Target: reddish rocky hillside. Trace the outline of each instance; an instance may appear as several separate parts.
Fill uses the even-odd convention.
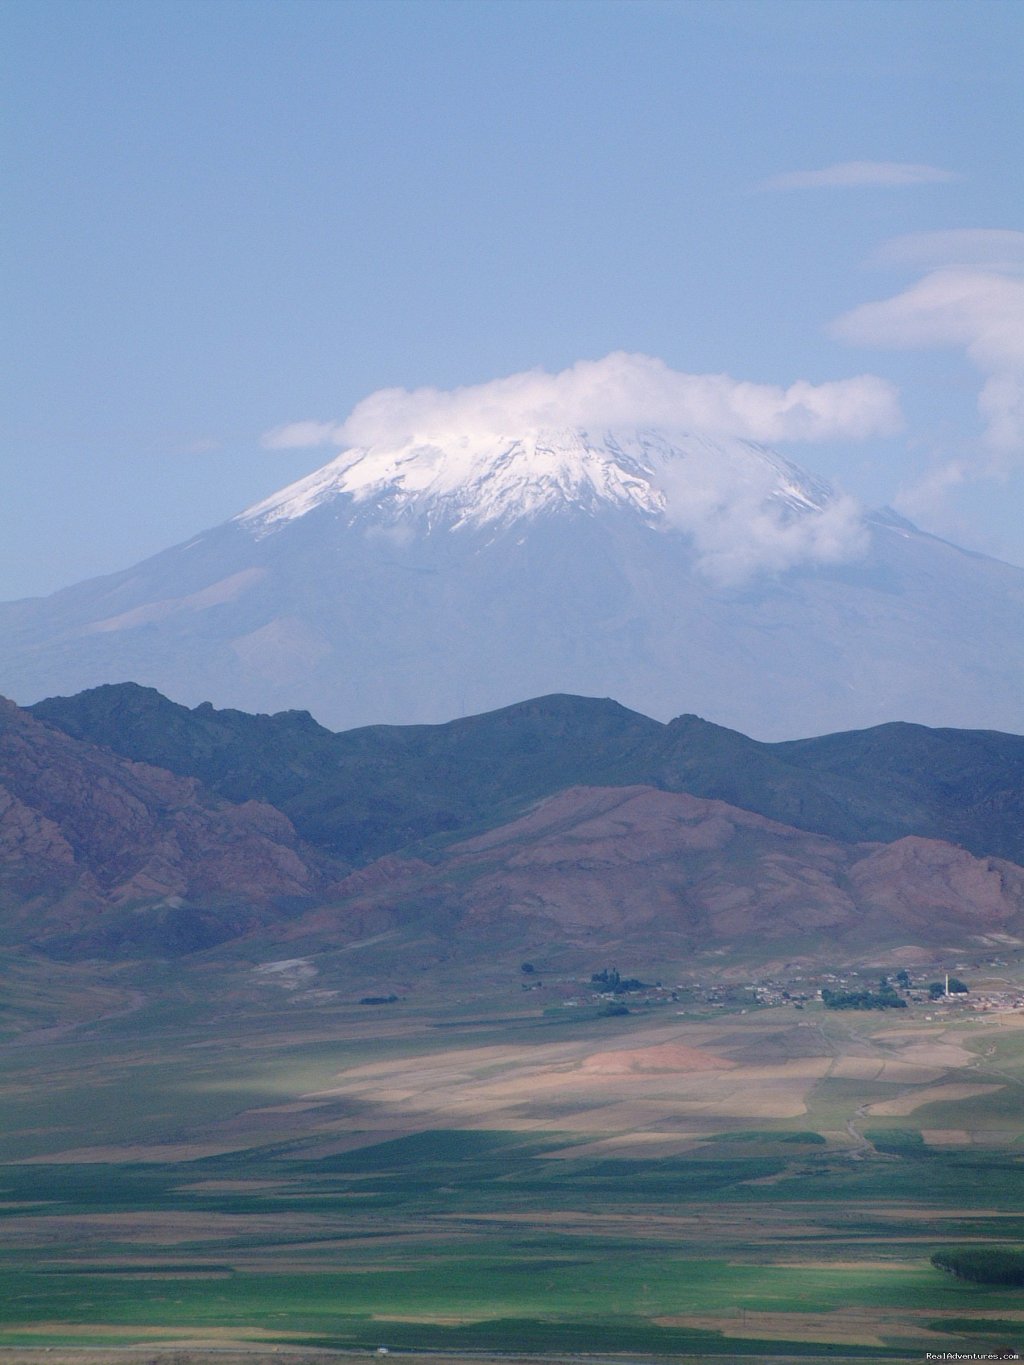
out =
[[[303,940],[304,950],[315,951],[398,927],[447,951],[459,944],[469,956],[550,944],[661,944],[682,951],[715,945],[752,954],[809,953],[910,944],[964,946],[993,934],[1024,938],[1024,870],[1010,862],[974,856],[953,844],[911,836],[892,843],[847,843],[787,826],[725,803],[646,787],[574,787],[543,800],[513,822],[418,858],[393,853],[338,881],[345,869],[299,839],[285,814],[262,802],[228,803],[194,780],[121,757],[42,723],[8,702],[0,705],[0,932],[6,941],[28,941],[67,955],[139,956],[193,951],[259,928],[274,940]]]
[[[840,943],[850,946],[969,943],[990,934],[1024,935],[1024,869],[1003,860],[975,857],[950,843],[909,837],[890,844],[845,844],[783,825],[723,803],[646,788],[574,788],[539,803],[530,813],[512,823],[451,847],[437,865],[388,857],[342,882],[343,910],[307,919],[303,928],[324,933],[389,909],[398,917],[431,918],[471,943],[620,942],[668,935],[679,945],[819,951]]]
[[[0,701],[0,893],[6,938],[48,938],[53,935],[85,936],[80,945],[133,936],[127,918],[114,912],[160,905],[172,915],[161,920],[181,949],[229,936],[263,917],[271,904],[311,898],[322,890],[330,877],[330,865],[298,839],[289,820],[273,807],[253,800],[236,806],[206,792],[197,781],[119,757],[106,750],[77,741],[36,720],[10,702]],[[189,906],[218,907],[217,922],[186,913]]]

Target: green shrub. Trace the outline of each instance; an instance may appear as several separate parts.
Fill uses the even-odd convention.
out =
[[[1024,1285],[1024,1253],[998,1248],[964,1248],[938,1252],[931,1257],[931,1263],[938,1268],[948,1271],[961,1279],[980,1284],[1001,1285]]]

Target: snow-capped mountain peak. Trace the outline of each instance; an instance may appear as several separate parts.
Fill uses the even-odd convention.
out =
[[[690,711],[763,738],[778,739],[902,720],[1012,730],[1024,728],[1024,571],[958,550],[891,516],[865,516],[858,505],[764,448],[743,441],[634,429],[539,423],[508,436],[431,432],[350,449],[324,468],[225,523],[124,572],[70,588],[47,600],[0,606],[0,689],[23,702],[129,677],[181,700],[257,711],[305,708],[331,727],[436,722],[562,691],[609,698],[662,720]]]
[[[510,523],[564,507],[594,512],[605,506],[627,509],[654,527],[689,521],[692,506],[764,503],[793,512],[821,511],[835,497],[831,488],[767,449],[742,440],[691,435],[672,439],[654,430],[595,434],[576,428],[534,430],[518,436],[468,435],[413,439],[400,446],[349,449],[317,471],[244,511],[236,520],[261,537],[327,503],[342,499],[351,505],[353,517],[367,514],[388,522],[413,516],[452,528]]]

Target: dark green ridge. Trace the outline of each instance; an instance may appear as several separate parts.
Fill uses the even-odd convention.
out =
[[[1024,737],[991,731],[936,729],[901,723],[795,741],[763,743],[687,714],[663,725],[606,699],[553,695],[440,725],[376,726],[333,734],[301,710],[268,715],[177,705],[150,688],[126,682],[40,702],[27,710],[74,737],[107,746],[121,755],[194,777],[229,800],[264,799],[284,810],[304,838],[349,861],[360,863],[428,839],[452,839],[475,828],[503,823],[529,802],[575,785],[643,785],[717,799],[790,825],[846,841],[888,841],[909,835],[949,840],[974,852],[1024,863]]]

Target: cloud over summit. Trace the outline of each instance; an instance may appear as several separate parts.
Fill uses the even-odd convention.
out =
[[[696,375],[673,370],[660,359],[617,351],[597,361],[583,360],[554,375],[538,369],[448,391],[433,388],[380,390],[360,402],[343,422],[300,421],[274,429],[263,438],[270,449],[320,445],[376,447],[486,435],[512,437],[540,429],[579,428],[591,430],[654,428],[670,433],[695,432],[769,442],[857,439],[894,432],[902,424],[897,393],[889,382],[868,374],[816,385],[801,379],[786,387],[740,380],[724,374]]]
[[[675,371],[658,358],[617,352],[596,361],[580,361],[555,375],[535,369],[485,383],[445,391],[432,388],[379,390],[358,404],[348,418],[340,422],[300,421],[267,434],[265,444],[279,448],[329,444],[368,452],[363,460],[382,454],[432,448],[447,451],[457,462],[460,451],[562,430],[585,431],[597,442],[608,432],[627,438],[636,431],[652,430],[677,439],[692,452],[703,448],[685,437],[708,437],[704,455],[658,469],[657,481],[665,500],[665,520],[692,540],[700,571],[721,586],[737,586],[760,574],[784,572],[800,565],[834,564],[860,555],[867,541],[858,503],[836,493],[812,510],[796,511],[779,497],[779,467],[744,444],[860,438],[893,432],[902,424],[897,394],[890,383],[868,374],[816,385],[801,379],[786,387],[738,380],[726,375],[695,375]]]

